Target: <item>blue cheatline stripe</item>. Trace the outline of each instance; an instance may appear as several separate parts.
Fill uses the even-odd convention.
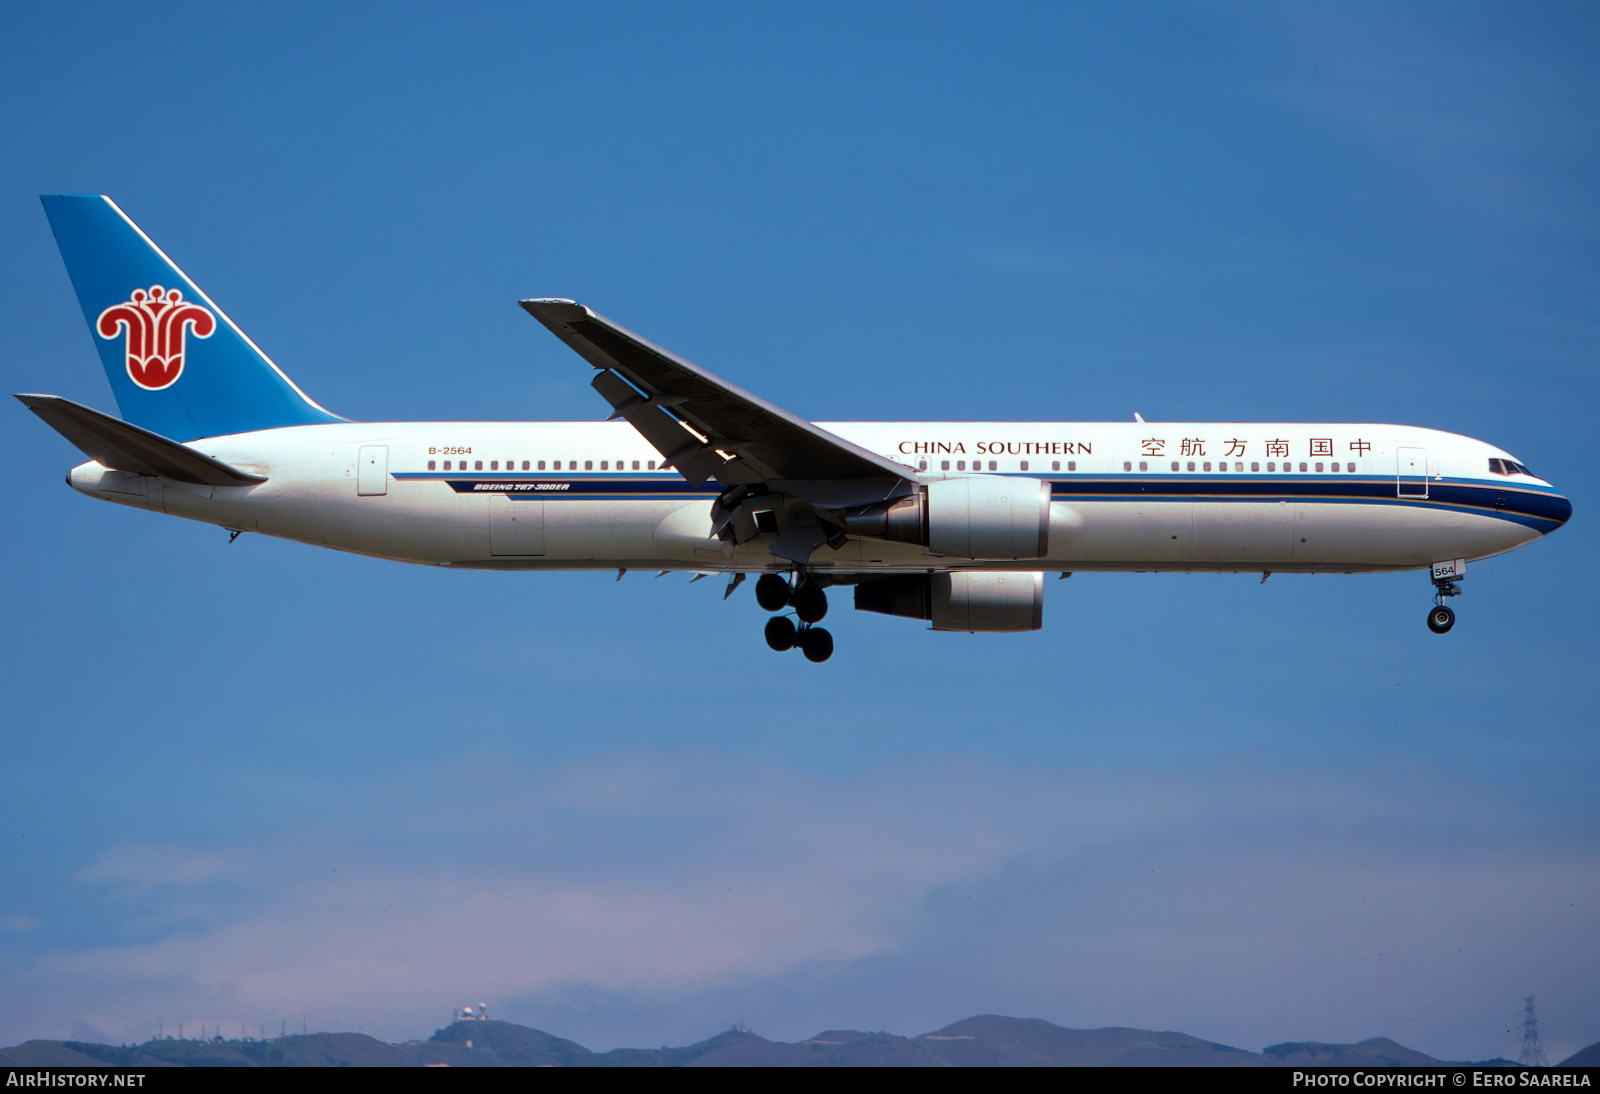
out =
[[[1571,503],[1551,489],[1462,480],[1428,481],[1429,497],[1398,497],[1395,477],[1207,476],[1164,476],[1130,473],[1115,477],[1051,479],[1052,499],[1067,502],[1121,500],[1215,502],[1310,502],[1332,504],[1377,504],[1460,511],[1507,520],[1544,532],[1558,528],[1571,517]],[[572,475],[521,473],[507,475],[412,472],[392,476],[403,481],[442,481],[458,493],[501,494],[516,498],[560,498],[594,500],[648,500],[714,498],[718,490],[692,486],[678,476],[639,476],[598,473]]]
[[[1302,501],[1353,504],[1370,503],[1471,511],[1547,531],[1566,523],[1572,512],[1570,501],[1549,489],[1456,480],[1429,480],[1427,498],[1399,497],[1394,477],[1318,478],[1283,477],[1238,479],[1220,476],[1197,478],[1130,475],[1125,477],[1052,482],[1052,497],[1059,500],[1102,500],[1117,499],[1212,501]]]

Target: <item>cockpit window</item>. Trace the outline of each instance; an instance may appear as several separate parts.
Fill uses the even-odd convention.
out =
[[[1505,475],[1523,474],[1532,477],[1533,473],[1524,465],[1512,460],[1492,458],[1488,460],[1490,473]]]

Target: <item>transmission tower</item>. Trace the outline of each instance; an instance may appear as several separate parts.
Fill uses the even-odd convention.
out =
[[[1533,995],[1524,998],[1522,1044],[1518,1059],[1519,1065],[1543,1067],[1550,1066],[1540,1040],[1537,1015]]]

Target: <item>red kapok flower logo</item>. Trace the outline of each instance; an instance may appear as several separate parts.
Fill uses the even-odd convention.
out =
[[[129,376],[138,387],[153,391],[168,388],[180,378],[184,366],[186,333],[191,332],[198,338],[209,338],[216,328],[216,319],[207,309],[184,301],[180,290],[154,285],[149,290],[135,289],[129,300],[105,309],[98,318],[96,328],[101,338],[112,339],[125,331],[126,368]]]

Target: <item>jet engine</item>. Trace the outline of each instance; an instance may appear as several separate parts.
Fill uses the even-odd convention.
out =
[[[924,545],[934,554],[981,559],[1034,559],[1047,554],[1050,519],[1050,486],[1045,481],[1032,478],[981,476],[932,481],[918,494],[849,511],[846,515],[846,531],[850,534]]]
[[[1039,572],[961,572],[932,574],[894,575],[860,582],[855,589],[855,609],[931,621],[932,630],[970,632],[1014,632],[1038,630],[1042,627],[1043,593],[1043,574]]]

